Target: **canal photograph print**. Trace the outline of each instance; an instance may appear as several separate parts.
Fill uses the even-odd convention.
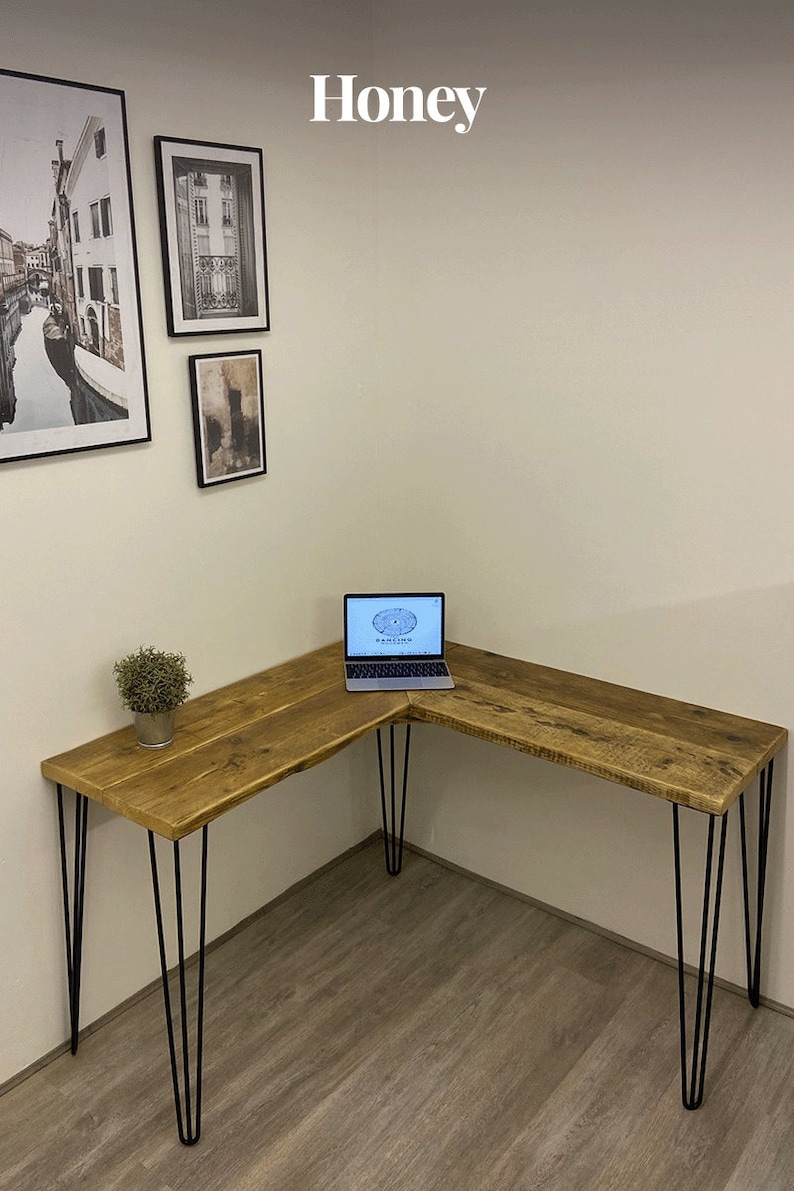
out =
[[[264,411],[261,350],[255,350],[190,356],[189,361],[198,485],[203,488],[234,480],[266,474]]]
[[[124,96],[122,91],[0,69],[0,463],[150,440],[150,428]]]
[[[168,332],[170,336],[269,330],[269,304],[265,230],[263,159],[261,149],[160,137],[154,138]]]

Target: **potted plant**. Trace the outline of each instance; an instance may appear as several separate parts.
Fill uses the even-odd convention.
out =
[[[132,711],[139,742],[143,747],[154,748],[164,747],[172,742],[175,711],[186,699],[193,678],[188,672],[184,655],[141,646],[138,650],[115,662],[113,669],[122,704]]]

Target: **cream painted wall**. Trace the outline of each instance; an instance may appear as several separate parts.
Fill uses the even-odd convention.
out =
[[[80,0],[68,5],[14,0],[3,8],[0,66],[120,88],[126,93],[153,433],[152,444],[2,466],[1,479],[3,658],[0,679],[2,750],[0,873],[0,1002],[4,1027],[0,1041],[0,1083],[61,1042],[67,1032],[54,792],[38,775],[40,759],[128,722],[112,684],[112,661],[143,642],[185,651],[200,692],[340,637],[340,594],[349,585],[373,584],[375,542],[366,494],[376,482],[369,424],[374,354],[374,166],[371,135],[310,125],[309,75],[333,56],[341,69],[356,69],[372,57],[369,2],[182,4],[141,0],[134,5]],[[257,146],[264,148],[272,314],[271,334],[170,339],[166,335],[152,143],[155,134]],[[218,933],[373,830],[378,820],[366,748],[353,748],[322,769],[299,776],[212,830],[210,932]],[[91,816],[83,1022],[88,1023],[156,976],[157,962],[145,835],[97,808]],[[263,349],[269,475],[204,492],[196,484],[187,361],[189,354],[252,347]]]
[[[794,22],[783,5],[658,4],[406,3],[376,6],[376,71],[383,82],[488,86],[475,125],[465,137],[431,123],[379,129],[379,243],[380,393],[395,413],[382,430],[382,500],[394,513],[385,582],[444,587],[450,595],[449,637],[789,726],[793,723],[794,497],[791,324],[794,170],[788,148],[794,99]],[[440,855],[671,955],[675,948],[670,813],[663,803],[472,741],[443,740],[429,730],[417,736],[409,837]],[[767,995],[794,1007],[794,824],[786,806],[787,771],[778,765],[767,921]],[[743,957],[738,911],[738,844],[733,827],[720,961],[722,975],[741,982]],[[690,816],[686,829],[688,879],[701,881],[696,854],[700,816]]]

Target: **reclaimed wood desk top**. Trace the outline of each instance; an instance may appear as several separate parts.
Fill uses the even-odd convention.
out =
[[[450,642],[447,657],[457,686],[452,690],[349,694],[344,688],[341,643],[335,643],[191,700],[179,710],[174,744],[160,751],[140,748],[132,725],[41,762],[42,775],[84,795],[161,836],[177,841],[263,790],[326,759],[371,730],[398,722],[432,723],[581,770],[634,789],[711,814],[723,815],[787,740],[787,729]]]

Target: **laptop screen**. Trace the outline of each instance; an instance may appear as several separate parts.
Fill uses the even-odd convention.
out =
[[[344,598],[345,655],[347,659],[374,658],[399,659],[405,657],[442,657],[444,642],[444,593],[415,593],[411,594],[347,594]]]

